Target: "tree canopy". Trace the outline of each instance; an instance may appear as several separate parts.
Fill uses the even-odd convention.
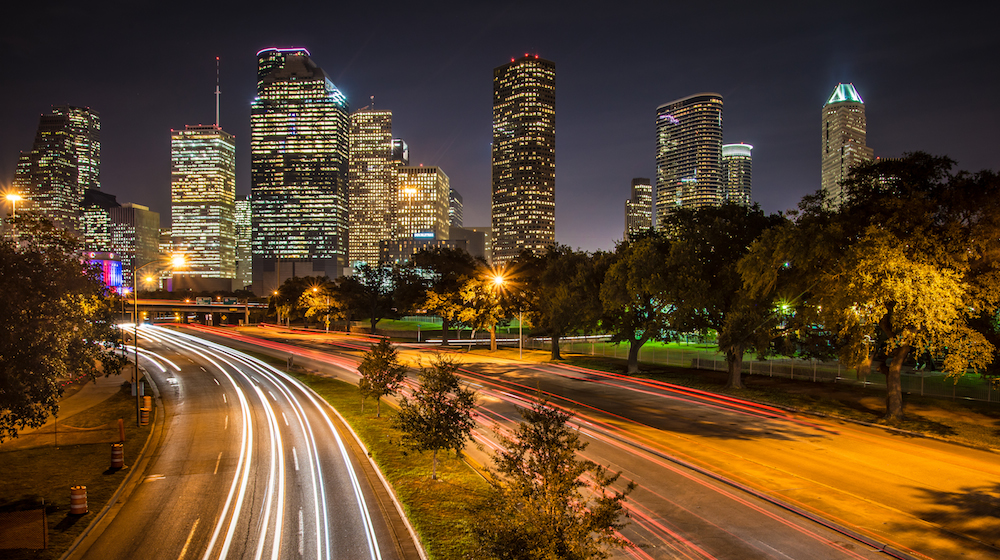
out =
[[[995,315],[1000,294],[998,259],[1000,255],[1000,182],[993,172],[951,174],[953,160],[915,152],[897,160],[879,160],[854,169],[845,184],[846,198],[838,207],[819,193],[803,200],[796,220],[764,234],[739,266],[747,287],[755,293],[782,296],[795,311],[794,320],[800,325],[817,325],[831,333],[831,343],[847,367],[860,367],[876,356],[887,379],[886,418],[903,418],[901,373],[904,361],[912,351],[944,355],[944,370],[955,376],[970,368],[981,370],[995,358],[995,348],[972,325],[972,318],[982,314]]]
[[[0,241],[0,288],[5,298],[5,308],[0,317],[0,440],[16,437],[19,430],[43,425],[50,414],[57,413],[62,381],[83,375],[93,379],[99,374],[119,374],[125,360],[114,351],[120,335],[114,324],[116,306],[95,270],[82,262],[77,242],[45,221],[24,217],[18,217],[18,243],[6,237]]]
[[[422,249],[413,255],[412,262],[419,272],[429,277],[426,291],[423,295],[421,304],[424,309],[442,318],[442,345],[448,345],[451,324],[458,321],[465,304],[460,295],[460,290],[464,284],[486,266],[484,262],[473,257],[466,251],[459,248],[436,247]]]
[[[474,523],[477,545],[475,557],[486,559],[537,560],[587,560],[608,558],[608,549],[629,546],[617,533],[625,526],[623,502],[636,485],[630,481],[621,491],[613,488],[622,473],[613,473],[594,463],[577,457],[587,446],[567,423],[569,416],[541,401],[528,409],[518,409],[523,418],[511,435],[495,433],[501,448],[493,457],[495,467],[488,469],[490,490],[485,501],[474,511]]]
[[[405,378],[406,367],[400,363],[397,350],[387,338],[383,338],[378,343],[373,345],[363,356],[358,368],[361,377],[358,384],[358,388],[363,398],[375,398],[377,407],[377,417],[380,417],[380,401],[382,397],[395,394]]]

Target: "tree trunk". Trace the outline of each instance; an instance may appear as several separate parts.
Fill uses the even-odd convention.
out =
[[[432,450],[432,477],[431,475],[432,480],[436,480],[437,453],[437,449]]]
[[[893,350],[890,356],[891,360],[888,369],[884,372],[886,376],[886,420],[895,421],[902,420],[904,416],[901,381],[901,371],[903,363],[910,350],[910,345],[903,345]]]
[[[380,418],[380,397],[377,397],[376,399],[377,411],[377,418]]]
[[[442,334],[441,345],[446,346],[449,341],[449,334],[450,322],[448,319],[442,318]]]
[[[495,352],[497,350],[496,327],[495,323],[490,329],[490,336],[491,352]]]
[[[560,337],[558,334],[554,334],[551,338],[551,360],[561,360],[560,348],[559,345]]]
[[[378,321],[378,319],[372,318],[370,321],[371,326],[370,329],[370,334],[374,335],[377,334],[376,326]]]
[[[627,371],[627,374],[635,374],[639,373],[638,360],[639,351],[644,344],[648,339],[644,334],[639,340],[630,340]]]
[[[726,352],[726,356],[729,379],[727,385],[730,388],[741,389],[745,388],[742,382],[741,374],[742,374],[743,353],[742,348],[736,348],[730,347]]]

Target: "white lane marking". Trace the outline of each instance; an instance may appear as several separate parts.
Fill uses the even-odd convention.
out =
[[[298,542],[298,552],[301,557],[304,553],[304,520],[303,511],[300,507],[299,512],[299,519]]]
[[[225,393],[223,393],[223,396],[222,394],[224,401],[224,402],[228,403],[228,401]]]
[[[293,447],[292,450],[294,466],[296,471],[299,471],[299,463],[297,455],[297,452],[295,447]]]
[[[219,382],[217,378],[213,378],[213,380],[217,385],[221,386],[221,384]]]
[[[268,392],[273,400],[277,401],[277,399],[273,393],[269,390]]]
[[[218,456],[217,460],[213,474],[214,475],[218,473],[219,466],[221,461],[222,453],[221,451]]]
[[[183,560],[187,552],[196,530],[198,525],[200,521],[199,517],[194,523],[180,554],[177,560]]]
[[[159,474],[153,474],[155,475],[150,475],[145,478],[143,482],[147,482],[161,480],[165,479],[165,475]]]
[[[289,427],[289,423],[287,418],[284,412],[281,412],[282,416],[287,427],[288,425]]]
[[[224,430],[228,430],[229,416],[227,415],[225,419],[225,423]]]
[[[202,371],[207,373],[207,371],[203,366],[199,366]]]

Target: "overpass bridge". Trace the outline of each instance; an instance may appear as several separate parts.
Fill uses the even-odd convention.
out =
[[[160,322],[195,323],[211,325],[230,324],[249,324],[249,313],[254,310],[266,310],[266,304],[224,297],[218,298],[190,298],[182,300],[154,299],[122,299],[121,320],[135,322],[135,314],[137,310],[139,320],[143,322]]]

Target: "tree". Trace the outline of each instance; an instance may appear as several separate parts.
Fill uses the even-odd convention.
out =
[[[5,304],[0,319],[0,441],[16,437],[20,429],[44,425],[49,415],[57,413],[62,381],[82,375],[94,380],[100,372],[106,376],[120,373],[125,359],[114,351],[120,333],[114,325],[117,307],[99,278],[97,270],[81,262],[78,243],[66,233],[55,229],[48,221],[18,216],[18,243],[7,238],[0,240],[0,291],[4,292]]]
[[[626,525],[621,520],[625,498],[637,486],[631,481],[622,492],[611,488],[621,476],[591,462],[576,458],[587,446],[567,424],[568,415],[541,402],[528,409],[518,409],[524,419],[510,437],[498,431],[496,435],[501,448],[493,457],[495,467],[488,470],[490,488],[486,500],[474,513],[475,536],[477,540],[476,557],[486,559],[533,560],[537,559],[584,560],[608,558],[608,548],[631,546],[616,533]]]
[[[312,287],[324,284],[329,280],[325,277],[293,277],[286,279],[278,289],[278,294],[274,296],[273,301],[280,317],[284,317],[286,325],[290,325],[293,319],[304,319],[306,315],[303,310],[307,309],[302,304],[303,295],[310,291]]]
[[[302,292],[298,302],[298,307],[305,309],[304,317],[309,318],[322,318],[326,329],[329,330],[331,317],[336,317],[339,312],[337,308],[337,297],[335,284],[326,279],[322,283],[311,287]]]
[[[394,419],[394,427],[403,432],[402,442],[405,447],[417,451],[432,451],[432,479],[436,479],[437,454],[439,450],[453,449],[459,454],[470,437],[474,424],[472,413],[475,403],[475,393],[471,390],[461,387],[456,373],[458,366],[457,362],[449,356],[438,354],[431,361],[429,366],[420,368],[420,387],[414,393],[412,399],[401,398],[399,415]]]
[[[570,333],[581,330],[588,331],[596,327],[601,317],[600,279],[595,273],[595,257],[583,252],[575,251],[566,246],[551,246],[541,258],[527,252],[520,254],[507,268],[516,272],[511,276],[517,284],[511,290],[514,297],[520,299],[534,331],[549,336],[551,340],[551,359],[560,360],[560,339]]]
[[[779,214],[765,215],[758,206],[748,207],[728,202],[722,206],[675,210],[665,221],[665,229],[671,238],[670,250],[665,266],[669,279],[667,292],[673,305],[670,315],[672,327],[679,331],[714,329],[718,334],[718,347],[726,356],[730,387],[742,388],[742,357],[748,348],[758,348],[758,354],[765,352],[770,342],[772,330],[769,325],[775,318],[770,296],[754,296],[745,288],[737,265],[752,243],[767,229],[780,225],[784,220]]]
[[[421,272],[430,275],[429,284],[423,298],[422,307],[442,318],[442,345],[448,345],[450,325],[459,320],[459,316],[465,305],[459,293],[464,283],[475,275],[477,270],[486,264],[473,257],[465,250],[458,248],[435,247],[422,249],[413,255],[411,261]]]
[[[669,252],[669,241],[656,234],[650,234],[634,241],[619,244],[605,275],[600,291],[600,298],[603,308],[602,327],[612,335],[610,340],[616,343],[629,342],[628,373],[638,373],[638,353],[645,342],[664,337],[669,326],[669,315],[672,303],[669,299],[666,270],[666,257]]]
[[[491,351],[497,351],[496,330],[497,324],[508,316],[503,290],[495,278],[488,276],[486,271],[481,271],[478,276],[466,280],[458,293],[464,305],[458,316],[459,320],[470,325],[476,329],[488,329],[490,333],[490,339]]]
[[[980,313],[995,314],[1000,296],[1000,275],[997,264],[1000,252],[1000,181],[993,172],[951,174],[952,160],[916,152],[898,160],[881,160],[856,168],[845,183],[847,197],[841,206],[834,206],[819,193],[803,200],[797,220],[763,235],[740,265],[746,285],[760,294],[801,293],[793,302],[796,321],[803,325],[818,325],[829,333],[843,363],[856,368],[877,356],[886,356],[879,368],[886,377],[886,419],[894,421],[904,417],[901,376],[904,361],[913,350],[945,355],[944,368],[950,375],[960,375],[970,368],[981,370],[994,359],[995,349],[970,321]]]
[[[384,338],[375,344],[364,354],[358,370],[361,375],[358,386],[359,391],[362,396],[362,408],[365,398],[375,398],[377,407],[377,417],[380,417],[380,401],[382,397],[395,394],[405,378],[406,367],[400,363],[397,350],[391,343],[388,338]]]
[[[384,318],[398,317],[414,306],[423,290],[423,286],[419,278],[411,268],[387,264],[373,265],[362,264],[358,268],[355,275],[350,277],[343,277],[338,280],[339,291],[343,304],[351,315],[356,314],[369,318],[371,334],[377,334],[377,323]]]

